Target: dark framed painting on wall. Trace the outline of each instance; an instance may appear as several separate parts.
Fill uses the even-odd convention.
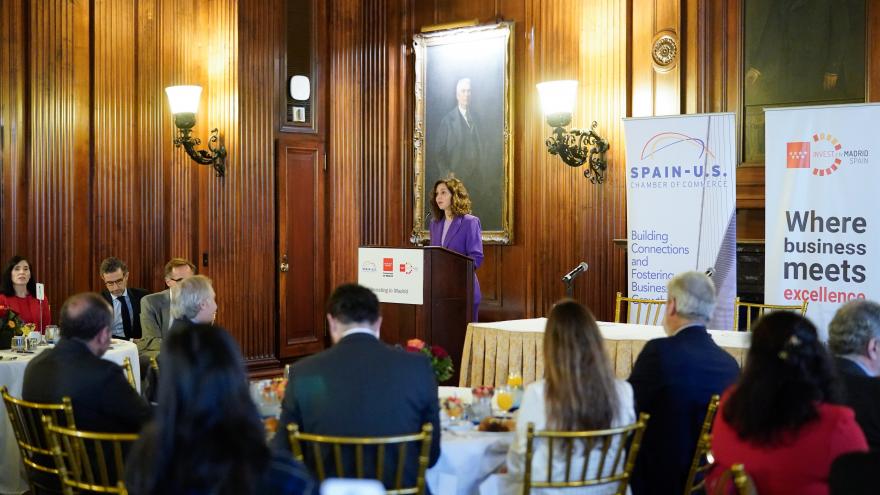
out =
[[[852,103],[866,102],[866,44],[867,36],[865,0],[745,0],[744,18],[743,115],[743,163],[764,164],[764,108]]]
[[[414,35],[415,65],[415,116],[413,136],[414,170],[414,223],[411,241],[418,244],[428,238],[428,225],[431,220],[432,187],[437,180],[453,175],[464,182],[472,202],[473,214],[480,218],[483,230],[483,243],[510,244],[513,239],[513,183],[512,154],[513,146],[511,110],[512,94],[511,82],[513,47],[513,24],[508,21],[494,24],[466,27]]]

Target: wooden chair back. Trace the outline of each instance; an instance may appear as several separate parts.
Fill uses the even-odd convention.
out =
[[[288,434],[294,457],[298,460],[307,464],[321,483],[328,477],[347,478],[373,478],[385,483],[387,494],[414,494],[421,495],[425,493],[425,473],[429,462],[432,428],[431,423],[425,423],[420,433],[385,437],[342,437],[310,434],[301,432],[296,424],[288,424]],[[417,475],[414,484],[407,484],[404,478],[406,462],[411,459],[413,452],[417,453]],[[393,474],[394,480],[384,479],[388,473]],[[354,464],[353,473],[351,466],[352,459]],[[328,469],[327,463],[331,463]]]
[[[661,325],[663,320],[663,315],[665,310],[666,300],[654,300],[624,297],[620,292],[616,292],[616,297],[614,322],[621,322],[622,305],[626,304],[626,323],[649,325]]]
[[[82,491],[128,495],[124,484],[125,472],[125,459],[131,446],[138,438],[138,434],[104,433],[84,431],[54,425],[51,418],[44,418],[44,423],[65,495],[73,495]]]
[[[799,312],[801,316],[805,316],[808,308],[808,301],[804,300],[800,304],[790,305],[780,305],[742,302],[738,296],[734,303],[734,311],[733,330],[737,331],[750,330],[752,326],[752,322],[756,321],[766,313],[770,311],[785,310]],[[745,327],[741,329],[740,325],[742,310],[745,310]]]
[[[126,356],[123,362],[123,368],[126,378],[129,383],[133,388],[137,389],[135,378],[130,357]]]
[[[567,488],[617,484],[616,493],[622,495],[627,493],[627,486],[649,417],[647,413],[641,413],[636,423],[622,427],[602,430],[573,432],[553,431],[534,431],[534,424],[529,423],[527,431],[523,487],[523,495],[529,495],[532,488]],[[545,439],[547,448],[547,480],[533,480],[533,457],[538,439]],[[554,458],[561,455],[565,462],[565,473],[562,480],[553,480]],[[576,443],[582,444],[583,461],[579,472],[572,473],[573,460]],[[598,452],[598,458],[595,463],[591,463],[592,452]],[[628,455],[625,448],[629,443]]]
[[[684,495],[688,495],[695,492],[703,492],[705,483],[705,474],[711,468],[712,463],[710,451],[711,447],[711,428],[717,411],[720,395],[713,395],[710,400],[704,420],[700,432],[685,487]]]
[[[20,453],[28,475],[29,482],[33,492],[40,492],[38,489],[53,491],[52,487],[45,486],[37,472],[47,473],[50,480],[52,476],[57,477],[59,473],[52,455],[49,440],[43,425],[43,417],[48,417],[58,424],[75,427],[71,398],[65,397],[60,404],[37,403],[14,398],[8,392],[7,387],[3,386],[0,390],[13,430]]]

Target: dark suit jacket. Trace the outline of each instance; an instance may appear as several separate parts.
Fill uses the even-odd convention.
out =
[[[844,388],[846,405],[850,406],[855,412],[857,421],[864,433],[872,451],[880,451],[880,378],[868,376],[857,364],[850,360],[842,357],[835,357],[835,364]]]
[[[64,396],[71,397],[77,429],[106,432],[138,432],[151,415],[150,406],[127,381],[121,367],[114,363],[95,356],[83,342],[74,339],[62,338],[54,349],[47,350],[34,357],[25,370],[22,393],[23,400],[45,403],[60,403]]]
[[[874,495],[880,491],[878,487],[877,473],[880,472],[880,452],[873,452],[867,453],[859,452],[841,455],[833,462],[830,470],[829,481],[830,495]]]
[[[714,343],[703,325],[695,325],[684,328],[671,337],[655,339],[648,342],[638,357],[629,380],[633,388],[637,412],[647,412],[651,416],[638,455],[632,479],[633,494],[682,494],[701,426],[712,394],[719,394],[735,381],[739,372],[738,365],[733,357]]]
[[[439,154],[439,178],[445,176],[450,172],[454,172],[456,176],[464,181],[466,185],[475,185],[483,179],[481,168],[483,161],[484,146],[480,133],[481,126],[479,121],[473,113],[469,111],[470,126],[461,114],[457,105],[441,119],[439,131],[436,136]]]
[[[129,339],[138,339],[142,337],[142,332],[140,319],[141,299],[150,293],[147,290],[139,288],[127,288],[127,294],[130,300],[132,310],[131,319],[132,317],[130,333],[125,335]],[[113,306],[113,302],[112,297],[109,291],[105,289],[101,293],[105,300]]]
[[[368,334],[353,334],[345,337],[331,348],[297,363],[292,368],[283,403],[280,423],[272,445],[277,448],[290,449],[285,427],[290,423],[297,423],[303,432],[340,436],[387,436],[420,432],[424,422],[433,424],[430,465],[437,461],[440,451],[439,405],[437,384],[427,357],[390,347]],[[410,450],[411,456],[407,459],[406,480],[415,481],[416,450]],[[386,468],[394,468],[396,464],[386,461]]]

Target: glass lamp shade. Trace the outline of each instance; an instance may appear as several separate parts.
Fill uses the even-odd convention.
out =
[[[176,114],[187,113],[196,114],[198,109],[200,97],[202,90],[201,86],[172,86],[165,89],[169,102],[172,114]]]
[[[537,84],[542,110],[545,116],[561,115],[566,115],[571,116],[576,102],[578,81],[574,80],[561,80],[559,81],[550,81]]]
[[[295,75],[290,80],[290,85],[289,89],[291,98],[298,101],[308,101],[310,97],[310,82],[308,77],[300,75]]]

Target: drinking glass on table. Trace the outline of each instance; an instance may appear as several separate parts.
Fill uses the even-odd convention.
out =
[[[60,328],[56,325],[49,325],[45,327],[45,338],[47,344],[54,344],[58,341],[60,334]]]
[[[517,372],[512,372],[508,375],[507,384],[510,389],[513,396],[513,405],[512,409],[518,409],[521,403],[523,394],[523,377]]]
[[[495,394],[495,398],[498,409],[502,412],[502,416],[507,416],[509,412],[514,406],[514,393],[510,386],[506,385],[498,388]]]

